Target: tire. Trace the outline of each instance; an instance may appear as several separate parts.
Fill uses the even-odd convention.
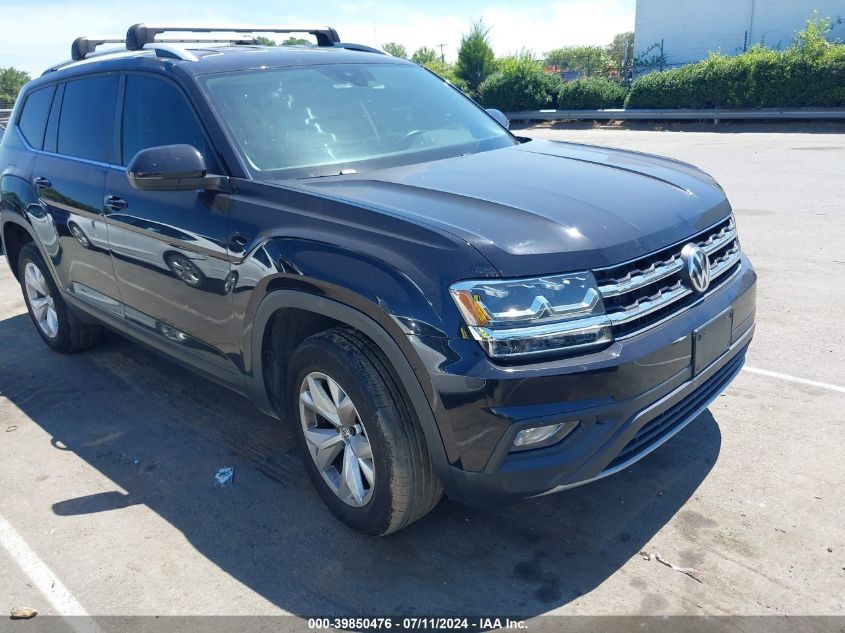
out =
[[[384,356],[371,341],[355,330],[347,328],[333,328],[306,339],[293,354],[289,366],[288,395],[289,411],[306,470],[323,501],[338,518],[349,526],[366,534],[383,536],[401,529],[424,516],[436,506],[443,494],[440,482],[435,472],[418,422],[403,397]],[[336,439],[331,439],[332,451],[341,450],[327,470],[318,467],[314,437],[316,432],[327,438],[336,427],[343,443],[338,450]],[[313,393],[324,393],[341,404],[332,423],[315,411]],[[355,495],[344,474],[360,467],[358,480],[363,483],[363,494]],[[364,455],[347,471],[347,452],[351,448],[354,456]],[[354,416],[350,411],[344,394],[352,401]],[[333,391],[328,380],[334,380],[338,388]],[[320,459],[332,453],[318,453]],[[349,432],[344,440],[344,427]]]
[[[39,251],[33,243],[27,243],[21,248],[18,258],[18,276],[29,315],[38,333],[50,348],[61,353],[71,353],[84,350],[94,345],[100,338],[102,331],[101,326],[81,321],[66,305]],[[32,266],[41,274],[39,278]],[[33,302],[38,308],[38,312],[33,306]],[[44,316],[45,312],[49,315],[45,320]]]

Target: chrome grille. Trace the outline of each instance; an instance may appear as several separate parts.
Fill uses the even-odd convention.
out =
[[[680,251],[687,243],[694,243],[704,249],[709,259],[711,268],[711,282],[706,294],[711,292],[725,282],[739,266],[740,250],[734,221],[732,217],[682,242],[642,258],[619,265],[594,271],[605,306],[606,312],[613,326],[614,335],[618,338],[634,334],[673,315],[703,296],[693,291],[682,274],[683,264]]]

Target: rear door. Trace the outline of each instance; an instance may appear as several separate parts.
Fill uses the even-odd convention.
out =
[[[85,302],[117,317],[123,317],[121,299],[108,249],[107,230],[103,215],[104,188],[107,174],[114,173],[119,169],[115,139],[116,105],[120,78],[118,73],[85,77],[69,81],[56,87],[43,142],[43,152],[38,154],[33,172],[33,182],[45,211],[42,217],[32,217],[33,226],[53,265],[61,287]]]
[[[139,328],[192,355],[218,366],[225,371],[235,371],[229,354],[234,350],[231,291],[233,279],[226,247],[229,197],[219,193],[195,191],[139,191],[130,187],[124,168],[138,151],[155,146],[185,143],[195,146],[204,156],[210,173],[220,173],[217,160],[192,105],[180,87],[164,76],[141,73],[126,73],[119,138],[123,170],[108,173],[105,189],[110,248],[129,327]]]

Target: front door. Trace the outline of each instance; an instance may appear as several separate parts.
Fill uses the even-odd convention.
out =
[[[235,372],[231,353],[234,343],[231,294],[233,278],[226,248],[229,196],[219,193],[195,191],[141,191],[131,188],[124,169],[108,173],[105,185],[105,201],[109,243],[120,292],[124,302],[128,328],[137,328],[188,354],[215,365],[225,372]],[[165,77],[131,72],[126,77],[120,136],[122,161],[124,168],[138,151],[155,146],[185,143],[192,145],[202,152],[211,171],[218,171],[215,157],[192,107],[179,87]]]

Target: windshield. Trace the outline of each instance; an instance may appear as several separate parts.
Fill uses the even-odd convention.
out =
[[[379,64],[342,64],[264,69],[206,76],[200,79],[254,178],[262,179],[313,177],[415,163],[504,147],[519,142],[476,105],[432,73],[412,64],[383,63]]]

